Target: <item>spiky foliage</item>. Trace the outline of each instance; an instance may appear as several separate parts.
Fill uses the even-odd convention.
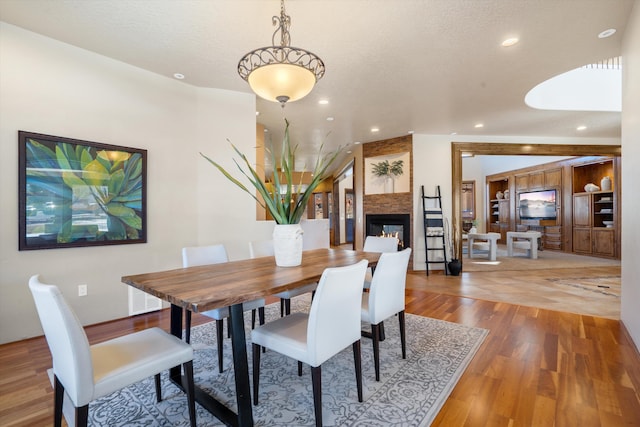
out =
[[[403,160],[397,160],[391,163],[387,160],[379,162],[370,164],[373,166],[372,171],[373,174],[378,177],[391,176],[398,176],[403,174]]]
[[[312,180],[302,193],[297,190],[302,188],[302,182],[293,183],[295,153],[297,145],[292,148],[289,136],[289,122],[285,119],[286,126],[283,141],[282,153],[278,162],[276,162],[274,151],[269,148],[265,149],[271,157],[274,167],[273,182],[264,182],[260,177],[247,158],[234,144],[229,141],[236,153],[240,158],[240,162],[234,158],[234,162],[240,171],[251,183],[261,196],[261,200],[239,180],[234,177],[219,164],[200,152],[200,154],[219,170],[224,176],[256,200],[261,206],[267,210],[278,224],[296,224],[300,222],[309,199],[317,187],[326,177],[328,169],[338,156],[341,150],[337,149],[323,157],[321,148],[313,171]],[[282,186],[287,190],[283,193],[279,192]],[[279,168],[281,173],[276,172]]]

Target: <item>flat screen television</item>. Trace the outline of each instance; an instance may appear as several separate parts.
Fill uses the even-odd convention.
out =
[[[551,190],[546,190],[520,193],[518,202],[520,219],[531,220],[555,220],[557,216],[556,203],[556,189]]]

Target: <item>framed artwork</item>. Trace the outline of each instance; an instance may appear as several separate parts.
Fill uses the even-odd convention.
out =
[[[353,190],[351,189],[346,189],[345,192],[345,218],[348,219],[352,219],[354,218],[354,214],[353,207],[354,197]]]
[[[19,131],[19,250],[25,250],[140,243],[146,243],[146,178],[147,150],[137,149],[28,132]]]
[[[461,200],[462,220],[473,220],[476,218],[475,203],[475,180],[471,181],[463,181],[461,188]]]
[[[314,218],[317,219],[323,219],[324,217],[323,204],[323,194],[321,193],[315,193],[313,194],[314,198],[314,208],[315,214]]]
[[[373,194],[402,193],[410,191],[410,152],[404,152],[380,156],[365,158],[364,161],[364,191],[366,195]]]

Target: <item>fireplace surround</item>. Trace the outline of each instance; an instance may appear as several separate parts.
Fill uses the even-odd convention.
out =
[[[411,246],[410,237],[410,214],[367,214],[365,217],[365,228],[366,236],[397,236],[399,240],[398,251]]]

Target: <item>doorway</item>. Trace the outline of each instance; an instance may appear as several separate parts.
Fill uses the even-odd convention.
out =
[[[452,142],[451,146],[452,176],[452,213],[453,223],[457,225],[457,233],[453,237],[459,252],[457,256],[462,260],[462,193],[463,181],[462,160],[463,156],[486,155],[517,156],[521,155],[552,156],[573,156],[577,157],[588,156],[608,156],[621,157],[621,145],[568,145],[546,144],[521,144],[499,143],[464,143]]]

